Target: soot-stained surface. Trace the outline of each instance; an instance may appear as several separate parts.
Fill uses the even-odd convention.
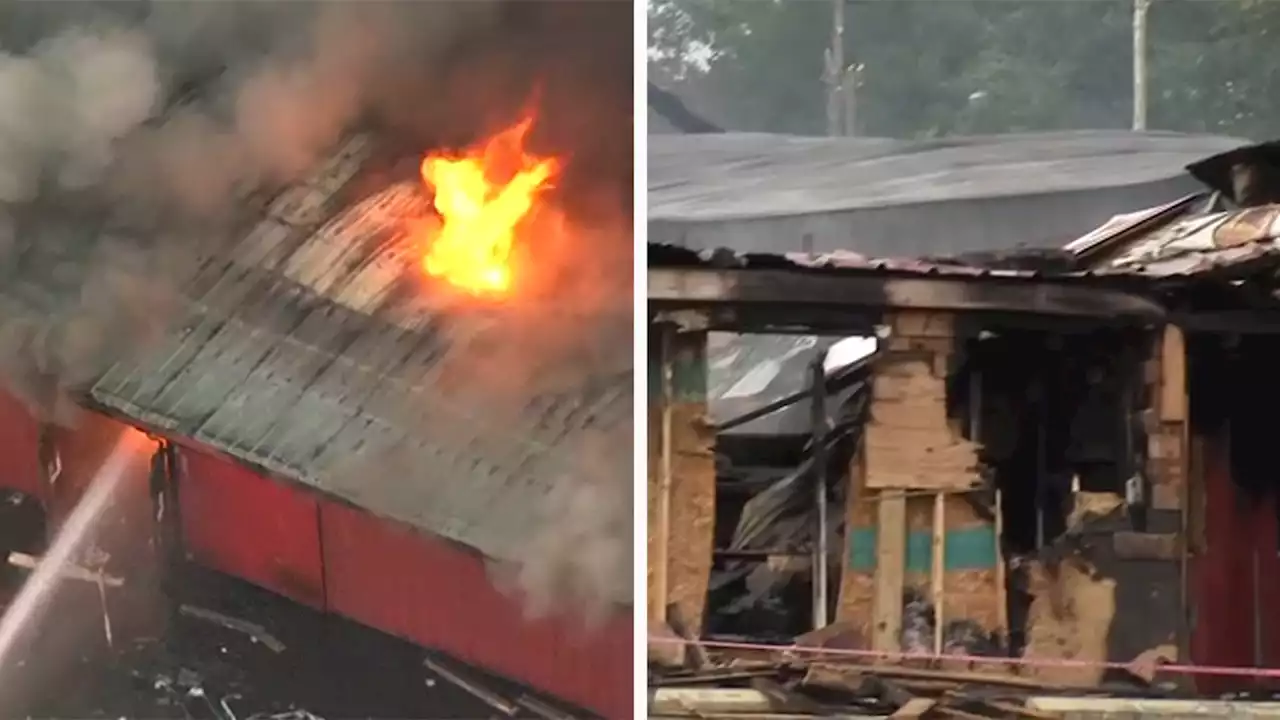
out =
[[[482,718],[511,716],[423,664],[426,659],[493,694],[497,702],[515,710],[515,717],[543,717],[527,707],[530,698],[564,717],[587,717],[591,715],[537,695],[534,691],[348,621],[311,610],[232,579],[202,570],[191,570],[183,576],[183,603],[254,624],[265,630],[264,641],[177,610],[179,605],[152,607],[161,618],[168,614],[168,631],[132,643],[116,639],[117,651],[108,653],[98,618],[77,629],[74,643],[57,630],[73,624],[66,616],[49,617],[34,643],[0,664],[0,717],[207,720],[377,718]],[[60,607],[86,620],[94,600],[87,596]]]

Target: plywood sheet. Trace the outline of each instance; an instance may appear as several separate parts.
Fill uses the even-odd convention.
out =
[[[891,353],[876,365],[870,413],[872,418],[865,428],[867,463],[866,485],[870,488],[893,489],[963,490],[979,483],[977,445],[960,436],[947,416],[945,378],[935,374],[938,356],[933,358]]]
[[[1030,590],[1034,598],[1030,608],[1027,626],[1027,645],[1023,656],[1034,659],[1083,661],[1091,665],[1037,666],[1027,668],[1029,673],[1049,683],[1091,686],[1100,683],[1105,668],[1100,664],[1107,660],[1107,642],[1116,605],[1115,596],[1116,584],[1114,580],[1097,575],[1087,561],[1073,556],[1051,568],[1037,562],[1030,566]]]

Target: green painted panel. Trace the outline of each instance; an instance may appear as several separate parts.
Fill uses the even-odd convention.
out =
[[[672,387],[676,402],[704,402],[707,397],[707,366],[705,354],[706,333],[680,333],[675,335]],[[652,337],[650,343],[650,351],[648,379],[649,397],[652,402],[661,398],[661,375],[660,342],[657,337]]]
[[[994,568],[997,562],[996,543],[994,529],[990,526],[949,531],[945,535],[944,567],[946,571]],[[851,533],[850,568],[857,571],[870,572],[876,568],[876,532],[874,528],[858,528]],[[932,565],[932,534],[928,531],[913,531],[907,535],[907,547],[906,568],[908,572],[930,572]]]

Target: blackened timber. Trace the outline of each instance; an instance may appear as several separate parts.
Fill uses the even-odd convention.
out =
[[[651,268],[648,272],[648,298],[654,306],[673,307],[768,304],[777,307],[809,308],[814,307],[876,308],[1018,313],[1075,317],[1105,318],[1120,321],[1158,321],[1164,317],[1164,310],[1157,302],[1136,294],[1081,281],[979,277],[945,277],[925,274],[906,277],[873,271],[818,272],[765,269]]]

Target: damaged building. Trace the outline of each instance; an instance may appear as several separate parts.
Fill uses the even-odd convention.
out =
[[[1109,692],[1151,697],[1253,692],[1268,687],[1248,669],[1274,667],[1280,643],[1267,609],[1276,600],[1276,491],[1264,412],[1278,389],[1270,373],[1276,319],[1274,145],[1247,146],[1206,158],[1187,167],[1208,190],[1116,219],[1058,251],[983,253],[949,260],[876,260],[856,253],[737,253],[650,246],[650,666],[707,666],[706,650],[773,661],[751,684],[783,705],[813,701],[770,690],[758,678],[780,676],[789,691],[828,690],[820,658],[777,648],[819,646],[918,670],[868,671],[935,683],[967,673],[966,682],[1016,685],[1022,693]],[[750,354],[742,335],[773,336],[783,349]],[[1160,663],[1238,669],[1210,674],[1158,672]],[[664,655],[680,635],[703,642],[702,654]],[[900,706],[880,688],[868,701]],[[694,683],[695,673],[680,671],[673,687]],[[973,673],[1018,678],[1017,682],[974,679]],[[912,662],[910,655],[957,657]]]

